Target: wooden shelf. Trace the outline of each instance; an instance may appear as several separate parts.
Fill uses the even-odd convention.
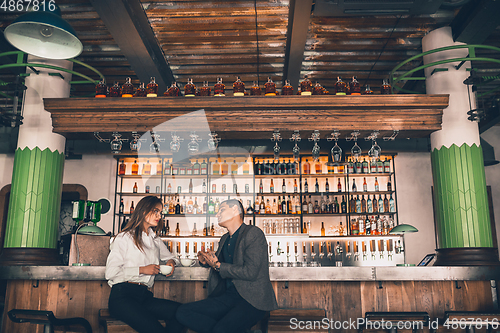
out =
[[[142,133],[153,129],[157,132],[168,131],[175,127],[177,132],[204,131],[216,131],[222,139],[269,139],[270,134],[277,128],[281,131],[283,137],[288,137],[296,128],[306,135],[314,130],[319,130],[323,138],[328,136],[334,129],[340,130],[343,137],[354,130],[359,130],[363,136],[375,130],[380,130],[380,136],[390,136],[394,130],[400,130],[399,137],[424,137],[441,128],[443,109],[448,106],[449,95],[416,95],[396,94],[394,95],[328,96],[279,96],[275,97],[253,96],[242,97],[228,96],[223,98],[205,97],[186,98],[181,97],[133,98],[86,98],[44,99],[44,107],[52,115],[53,131],[67,136],[73,133],[91,133],[95,132],[108,133],[115,131],[124,132],[136,131]]]

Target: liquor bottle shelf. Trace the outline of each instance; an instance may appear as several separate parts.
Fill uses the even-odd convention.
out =
[[[361,213],[356,213],[352,212],[354,213],[349,213],[352,217],[352,215],[359,216],[363,216],[384,215],[393,215],[398,213],[396,212],[377,212],[367,213],[369,212]]]
[[[185,213],[187,214],[162,214],[164,218],[172,217],[170,218],[179,217],[181,218],[186,217],[205,217],[208,215],[206,214],[191,214]]]
[[[137,193],[129,192],[117,192],[117,194],[126,197],[143,196],[159,196],[162,194],[160,193],[155,193],[135,192]]]
[[[128,179],[138,179],[149,178],[153,178],[160,179],[161,177],[161,175],[147,175],[143,174],[139,175],[140,174],[136,175],[124,174],[126,175],[117,175],[121,178]]]
[[[347,213],[304,213],[303,216],[345,216],[350,215]]]
[[[210,196],[230,196],[253,196],[253,193],[242,193],[238,192],[236,193],[220,192],[212,193],[214,192],[210,193],[207,194]]]
[[[388,173],[358,173],[346,174],[344,175],[348,175],[349,178],[360,177],[388,177],[392,175],[394,173],[392,172]]]
[[[239,178],[248,179],[253,179],[253,174],[245,174],[247,175],[239,174],[227,174],[223,175],[219,174],[211,174],[209,175],[212,180],[215,180],[221,178],[226,179],[231,178],[235,178],[235,179]]]
[[[284,193],[278,192],[274,192],[276,193],[255,193],[256,196],[263,196],[265,197],[269,196],[273,197],[274,196],[288,196],[288,195],[292,196],[296,196],[300,195],[300,192],[288,192]]]
[[[182,175],[176,174],[178,175],[163,175],[163,178],[166,179],[206,179],[207,177],[207,175]]]
[[[260,179],[279,178],[286,179],[290,178],[294,178],[298,179],[300,176],[300,174],[287,175],[279,174],[260,175],[257,175],[256,173],[255,177],[256,179]]]

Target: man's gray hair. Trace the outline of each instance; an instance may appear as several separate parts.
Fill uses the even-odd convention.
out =
[[[224,204],[224,203],[228,205],[228,207],[232,207],[236,206],[238,210],[239,215],[241,220],[244,221],[244,218],[245,210],[242,204],[239,200],[235,199],[229,199],[224,201],[220,204]]]

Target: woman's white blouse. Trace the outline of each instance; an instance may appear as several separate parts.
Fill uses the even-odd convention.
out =
[[[132,235],[128,232],[118,234],[110,244],[110,252],[108,256],[106,265],[105,276],[110,286],[127,281],[146,284],[149,288],[153,286],[155,275],[139,274],[139,267],[146,266],[152,264],[159,264],[160,260],[166,261],[172,259],[179,265],[178,261],[159,237],[149,228],[148,233],[144,232],[142,234],[144,253],[135,245]]]

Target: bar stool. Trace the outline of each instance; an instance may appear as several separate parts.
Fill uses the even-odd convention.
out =
[[[430,318],[427,312],[366,312],[364,325],[358,328],[358,332],[360,333],[364,330],[385,330],[391,333],[396,333],[400,329],[411,329],[413,333],[416,333],[418,329],[422,329],[426,326],[429,326]]]
[[[13,309],[8,312],[8,316],[13,322],[18,323],[26,323],[39,324],[44,325],[44,333],[54,333],[54,326],[78,326],[84,328],[83,332],[92,333],[92,328],[90,324],[86,319],[79,317],[60,319],[55,317],[52,311],[33,310],[17,309]]]
[[[446,311],[443,319],[438,319],[439,326],[448,325],[452,330],[461,329],[468,333],[474,333],[476,328],[486,328],[488,333],[492,332],[494,328],[500,327],[500,312],[492,312],[470,311]]]

